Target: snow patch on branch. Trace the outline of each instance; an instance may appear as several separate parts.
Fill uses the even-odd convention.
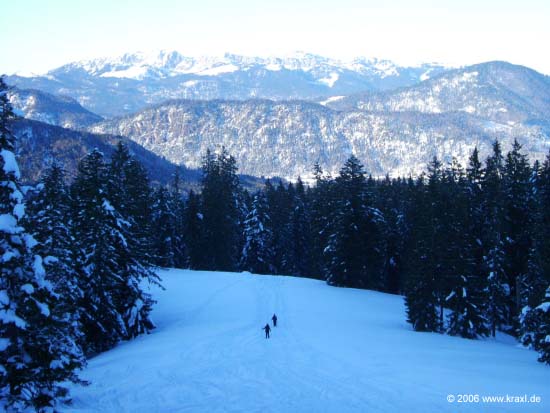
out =
[[[0,157],[3,158],[4,164],[3,168],[5,173],[8,174],[13,173],[18,180],[20,177],[20,172],[14,153],[3,148],[0,152]]]

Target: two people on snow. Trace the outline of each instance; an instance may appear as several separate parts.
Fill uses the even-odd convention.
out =
[[[262,329],[265,331],[266,339],[270,338],[270,334],[271,328],[269,325],[269,323],[267,323]],[[274,328],[275,327],[277,326],[277,316],[274,314],[272,318]]]

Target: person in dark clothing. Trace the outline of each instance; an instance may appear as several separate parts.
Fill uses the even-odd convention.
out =
[[[265,330],[266,339],[269,339],[270,337],[270,333],[271,329],[269,325],[270,324],[266,324],[264,328],[263,326],[263,330]]]
[[[274,328],[275,327],[277,326],[277,316],[274,314],[272,318]]]

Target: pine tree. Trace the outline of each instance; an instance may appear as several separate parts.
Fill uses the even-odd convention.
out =
[[[45,272],[42,257],[34,252],[38,242],[21,226],[25,213],[22,194],[19,185],[20,172],[14,154],[15,140],[8,128],[7,121],[15,116],[7,97],[7,87],[0,77],[0,305],[0,398],[12,411],[22,411],[30,407],[38,411],[53,410],[56,400],[67,396],[67,390],[60,384],[65,381],[80,382],[74,371],[84,365],[82,354],[75,342],[75,335],[62,306],[58,306],[59,298]]]
[[[379,183],[377,194],[377,202],[376,207],[380,209],[386,221],[384,237],[386,245],[384,271],[384,291],[395,294],[400,293],[403,289],[401,273],[402,269],[402,258],[407,228],[404,217],[405,211],[404,195],[405,189],[400,180],[392,181],[387,174],[383,181]]]
[[[34,250],[44,258],[43,264],[47,274],[47,278],[51,281],[58,296],[57,304],[54,311],[67,322],[69,327],[64,334],[72,338],[79,348],[84,345],[84,337],[81,324],[82,313],[78,303],[83,299],[84,294],[80,284],[81,273],[79,273],[80,268],[76,264],[78,256],[72,232],[72,226],[70,210],[71,201],[68,187],[65,182],[65,173],[61,166],[54,163],[43,175],[35,193],[30,198],[28,204],[26,222],[29,228],[32,228],[32,236],[39,242]]]
[[[315,164],[314,168],[315,186],[307,192],[308,203],[310,211],[311,227],[311,273],[314,278],[322,279],[326,279],[328,271],[327,268],[327,258],[324,252],[330,236],[334,222],[332,218],[335,211],[336,211],[334,191],[334,186],[333,182],[329,176],[324,176],[322,169],[319,164]]]
[[[384,250],[381,227],[383,220],[381,212],[371,206],[363,167],[357,158],[351,156],[341,170],[336,182],[338,194],[337,208],[334,220],[333,232],[330,237],[325,252],[328,258],[328,274],[327,281],[330,285],[380,289],[382,285],[383,255]]]
[[[460,275],[454,279],[456,280],[451,292],[446,299],[446,303],[451,311],[448,317],[448,323],[447,332],[451,335],[458,335],[462,337],[472,339],[487,336],[489,332],[487,328],[487,321],[484,314],[483,301],[484,298],[479,289],[473,282],[476,278],[472,276]]]
[[[78,174],[71,188],[73,203],[73,218],[75,226],[75,237],[80,249],[81,264],[84,274],[82,282],[84,295],[81,305],[84,310],[83,326],[86,337],[86,352],[95,353],[109,349],[122,339],[129,339],[154,327],[148,315],[154,301],[140,289],[140,283],[145,280],[155,283],[156,277],[140,263],[128,240],[130,223],[115,209],[109,198],[109,188],[117,185],[109,182],[109,169],[101,152],[94,150],[81,161],[78,168]]]
[[[510,316],[519,314],[518,302],[516,301],[517,293],[517,287],[528,272],[528,260],[531,243],[530,229],[532,224],[531,219],[533,215],[533,204],[531,178],[531,169],[526,155],[521,153],[521,145],[515,140],[512,149],[506,156],[504,181],[504,236],[503,241],[505,256],[505,268],[510,288],[510,293],[508,304],[510,311]],[[514,321],[511,316],[509,325]]]
[[[146,170],[141,164],[130,152],[125,143],[119,142],[109,164],[108,196],[116,210],[123,213],[125,220],[129,223],[128,232],[128,241],[139,260],[141,264],[146,266],[151,264],[153,260],[151,253],[153,246],[151,234],[152,230],[151,224],[152,218],[152,193]]]
[[[129,339],[152,330],[154,326],[149,316],[154,302],[149,294],[143,291],[141,285],[144,282],[160,285],[158,276],[149,269],[151,263],[147,249],[150,245],[148,235],[145,231],[149,229],[147,223],[150,218],[150,192],[149,183],[146,172],[139,162],[131,156],[125,145],[119,143],[108,167],[108,178],[106,182],[104,206],[108,209],[107,203],[112,207],[111,213],[115,220],[114,232],[119,231],[114,244],[119,272],[123,285],[114,295],[119,312],[125,325],[125,332],[124,339]]]
[[[491,331],[492,336],[495,337],[497,329],[501,328],[509,321],[509,308],[507,304],[508,297],[510,296],[510,290],[504,269],[504,253],[502,245],[499,238],[497,239],[485,258],[486,272],[488,273],[486,290],[487,300],[486,308],[487,316]]]
[[[481,268],[476,267],[476,260],[474,254],[474,248],[477,244],[473,230],[469,193],[470,187],[461,167],[454,159],[450,168],[444,173],[442,205],[444,210],[442,216],[443,238],[443,265],[442,274],[447,285],[444,286],[445,291],[451,290],[445,300],[445,304],[450,310],[448,321],[447,332],[452,335],[459,335],[466,338],[475,338],[488,335],[483,307],[485,300],[482,281],[483,277]],[[475,151],[472,161],[475,165]]]
[[[409,187],[411,203],[406,213],[410,228],[408,234],[407,244],[409,246],[404,255],[404,270],[406,278],[405,285],[405,303],[407,311],[407,320],[416,331],[425,331],[440,332],[442,327],[438,313],[438,302],[435,266],[433,255],[433,244],[432,203],[428,191],[421,177],[415,185],[409,179]]]
[[[445,260],[454,245],[446,245],[449,240],[448,227],[444,226],[452,221],[445,216],[448,210],[449,204],[443,189],[444,172],[440,161],[435,156],[428,166],[427,199],[426,207],[429,214],[429,222],[428,239],[429,251],[427,255],[427,259],[431,274],[429,276],[433,279],[435,289],[434,293],[437,298],[437,304],[439,311],[438,329],[442,329],[444,324],[444,313],[445,299],[450,292],[450,288],[451,281],[448,276],[449,270],[446,266]]]
[[[290,240],[291,246],[289,249],[289,255],[291,266],[290,274],[303,277],[311,277],[312,273],[311,250],[311,220],[304,185],[299,177],[294,192],[289,193],[291,199],[292,209],[290,217]],[[293,187],[289,184],[289,190]]]
[[[113,215],[114,209],[105,197],[107,174],[108,170],[102,153],[95,149],[82,159],[78,167],[78,174],[70,189],[73,201],[72,210],[74,226],[74,236],[79,248],[79,264],[83,272],[81,283],[84,293],[79,305],[83,310],[83,329],[86,339],[86,352],[92,354],[107,350],[112,347],[126,335],[125,327],[113,297],[114,291],[119,290],[123,282],[116,264],[114,242],[125,243],[123,235],[117,229],[117,217]]]
[[[540,350],[540,332],[544,330],[542,326],[544,312],[539,311],[538,306],[544,301],[545,289],[550,282],[550,243],[549,239],[550,233],[550,212],[548,206],[550,202],[550,153],[541,168],[535,166],[533,175],[536,197],[536,201],[534,209],[532,236],[532,245],[529,253],[527,273],[521,278],[520,289],[521,304],[520,325],[519,329],[520,341],[526,346]]]
[[[292,201],[293,195],[288,192],[280,180],[279,181],[276,188],[272,186],[271,182],[267,181],[265,187],[265,191],[269,208],[270,224],[273,236],[272,244],[273,254],[273,263],[276,274],[291,274],[294,266],[290,240],[292,236],[291,231],[292,231],[290,219],[292,211]]]
[[[175,267],[176,259],[175,254],[177,238],[176,231],[176,218],[170,194],[166,188],[160,187],[155,192],[153,196],[152,219],[152,226],[155,230],[153,232],[152,240],[154,255],[154,263],[161,267],[170,268]]]
[[[202,168],[203,172],[202,187],[202,209],[204,237],[204,253],[209,258],[202,269],[209,270],[231,271],[237,268],[239,255],[242,248],[240,234],[241,211],[239,198],[241,190],[237,174],[236,160],[224,149],[217,155],[213,155],[209,150],[204,159]]]
[[[172,243],[174,262],[174,266],[177,268],[183,268],[187,265],[188,259],[188,253],[185,241],[184,227],[185,203],[181,193],[181,180],[179,168],[178,166],[175,171],[172,185],[172,189],[169,196],[170,208],[173,212],[173,223],[174,229],[173,236],[174,238]]]
[[[269,274],[274,272],[273,259],[274,255],[273,250],[273,235],[271,231],[270,220],[268,210],[267,201],[264,194],[260,192],[254,196],[252,207],[245,219],[245,228],[244,233],[245,242],[242,253],[241,263],[240,267],[244,270],[259,274]]]
[[[492,336],[496,336],[496,330],[508,324],[510,318],[509,307],[510,287],[505,267],[505,255],[503,242],[505,213],[504,208],[504,160],[500,143],[496,140],[493,144],[493,153],[487,158],[485,172],[481,184],[483,195],[483,204],[482,208],[484,219],[483,227],[485,233],[482,242],[484,246],[483,266],[486,279],[487,306],[486,307],[487,317]]]
[[[185,243],[187,247],[188,257],[187,266],[192,269],[202,268],[206,265],[207,259],[204,253],[203,240],[203,216],[200,207],[200,196],[197,195],[191,190],[188,197],[184,212],[183,219]]]
[[[486,253],[487,241],[485,237],[486,231],[486,219],[484,213],[484,202],[483,183],[485,171],[479,159],[478,151],[476,146],[470,157],[469,164],[466,173],[466,193],[468,205],[468,230],[472,262],[472,273],[479,278],[479,286],[480,290],[484,290],[484,280],[485,270],[484,257]]]

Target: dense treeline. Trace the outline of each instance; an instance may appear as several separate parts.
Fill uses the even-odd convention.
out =
[[[192,193],[184,201],[175,184],[171,195],[162,189],[156,201],[165,208],[153,227],[163,229],[155,255],[171,257],[156,264],[210,270],[243,270],[261,274],[283,274],[324,279],[333,286],[375,289],[405,295],[408,320],[415,330],[445,333],[472,339],[492,335],[502,331],[515,335],[525,344],[540,352],[540,361],[550,361],[550,154],[542,165],[536,162],[532,167],[517,141],[505,156],[497,140],[490,155],[483,163],[475,149],[465,168],[455,161],[445,166],[435,158],[428,166],[426,174],[416,178],[375,180],[368,176],[357,158],[350,157],[336,178],[324,175],[320,167],[315,165],[315,184],[306,188],[301,180],[288,184],[267,182],[262,190],[251,194],[241,188],[237,180],[235,160],[224,150],[218,155],[208,153],[204,159],[202,191],[199,195]]]
[[[251,194],[240,185],[235,159],[224,149],[215,154],[207,151],[203,161],[200,193],[184,193],[177,169],[170,186],[153,189],[143,167],[121,143],[109,161],[96,149],[81,159],[76,177],[68,184],[63,169],[54,163],[37,185],[24,196],[20,186],[14,139],[7,126],[13,114],[0,80],[0,397],[9,411],[20,411],[30,406],[39,411],[54,411],[56,400],[68,398],[63,382],[83,383],[76,374],[90,356],[154,328],[149,316],[154,301],[143,289],[144,281],[159,284],[153,266],[290,275],[322,279],[334,286],[374,289],[405,296],[408,320],[414,329],[474,338],[495,335],[498,330],[514,334],[524,344],[538,350],[542,362],[550,363],[550,154],[543,164],[530,165],[518,142],[506,156],[495,141],[492,154],[482,163],[475,149],[466,168],[454,161],[448,166],[433,158],[425,174],[417,178],[372,180],[354,155],[347,160],[337,177],[328,176],[315,164],[313,185],[266,181],[263,189]]]

